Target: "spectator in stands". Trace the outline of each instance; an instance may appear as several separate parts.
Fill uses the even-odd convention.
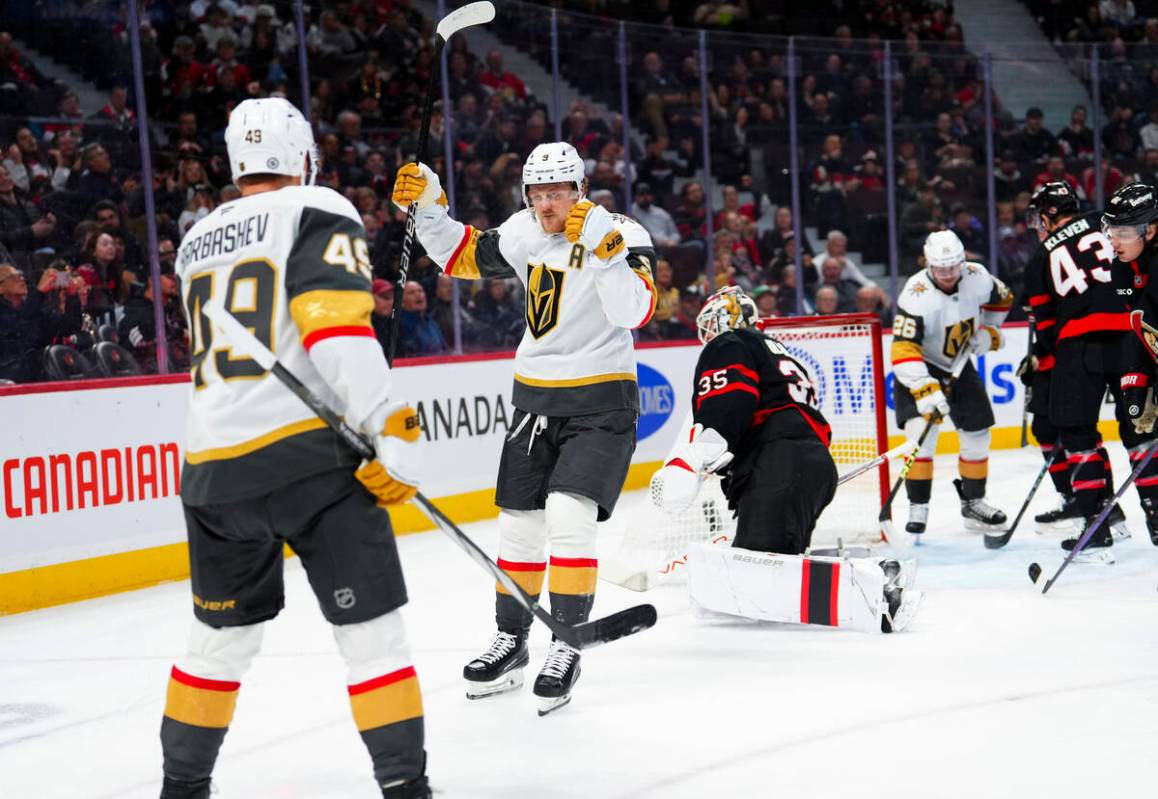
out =
[[[19,265],[28,266],[31,252],[47,247],[56,227],[56,219],[53,214],[42,214],[40,210],[25,198],[17,194],[14,182],[6,166],[0,164],[0,243]]]
[[[156,330],[154,311],[154,283],[151,276],[146,279],[144,290],[134,294],[125,301],[123,314],[117,328],[119,342],[130,350],[145,374],[158,373]],[[168,367],[170,372],[187,371],[190,365],[190,351],[185,314],[182,306],[176,277],[171,274],[162,274],[160,280],[162,291],[162,308],[168,356]]]
[[[392,320],[392,315],[394,304],[394,283],[381,278],[375,278],[372,282],[372,290],[374,306],[371,316],[371,322],[375,335],[385,354],[390,358],[390,341],[393,333]],[[396,354],[401,355],[403,350],[399,347]]]
[[[88,144],[83,151],[83,161],[84,171],[80,174],[75,189],[85,196],[88,202],[93,203],[103,200],[111,200],[118,203],[123,200],[123,193],[113,171],[113,165],[108,151],[99,144]]]
[[[1143,158],[1143,162],[1139,171],[1135,177],[1135,181],[1158,187],[1158,148],[1147,148],[1144,153]]]
[[[524,100],[527,95],[525,84],[517,75],[504,69],[503,57],[500,51],[492,50],[487,53],[486,60],[486,68],[479,76],[479,83],[495,92],[506,94],[513,99]]]
[[[638,165],[638,170],[641,180],[651,186],[660,200],[666,202],[668,197],[672,192],[675,177],[681,172],[677,163],[665,154],[669,146],[669,140],[663,136],[652,136],[647,142],[643,159]]]
[[[685,184],[681,192],[681,201],[673,216],[682,239],[686,240],[693,239],[704,240],[706,236],[706,204],[705,195],[701,184],[693,181]]]
[[[679,292],[673,285],[674,273],[669,262],[661,258],[657,261],[655,269],[655,284],[657,291],[657,300],[653,320],[658,325],[664,325],[677,314],[680,302]]]
[[[1133,115],[1133,109],[1126,105],[1115,103],[1109,122],[1102,129],[1102,143],[1110,157],[1118,162],[1129,161],[1135,158],[1141,146],[1141,141],[1132,119]]]
[[[786,242],[794,236],[792,210],[790,206],[783,205],[776,209],[774,216],[773,227],[761,236],[759,246],[763,262],[770,263],[778,257],[778,253],[785,249]],[[802,250],[805,270],[805,274],[816,274],[812,268],[812,259],[813,253],[810,245],[806,239]]]
[[[456,308],[454,301],[454,280],[445,274],[439,273],[434,282],[434,293],[430,312],[448,345],[455,340],[454,333],[454,320]],[[470,320],[463,309],[458,309],[463,315],[463,328],[469,331],[470,327]]]
[[[1063,181],[1070,185],[1079,196],[1083,196],[1081,186],[1077,178],[1065,170],[1065,161],[1061,156],[1050,157],[1046,163],[1046,169],[1037,176],[1034,182],[1034,188],[1056,181]]]
[[[505,280],[491,278],[485,281],[473,303],[473,315],[476,325],[471,338],[470,345],[472,349],[493,350],[505,350],[517,347],[522,337],[525,326],[525,318],[520,306]]]
[[[1134,25],[1136,17],[1136,10],[1132,0],[1100,0],[1098,7],[1100,13],[1105,22],[1119,28],[1128,28]]]
[[[1023,128],[1013,137],[1013,148],[1020,164],[1025,165],[1044,163],[1046,159],[1058,152],[1058,141],[1042,124],[1044,115],[1041,109],[1036,107],[1031,107],[1026,113]]]
[[[1069,124],[1058,133],[1057,139],[1063,155],[1070,158],[1093,159],[1094,133],[1086,124],[1087,116],[1087,108],[1083,105],[1075,105],[1072,111]]]
[[[1018,166],[1015,155],[1012,150],[1005,150],[999,157],[997,167],[994,172],[995,188],[996,197],[998,202],[1011,202],[1017,194],[1029,189],[1032,181],[1022,173]]]
[[[858,265],[848,253],[848,240],[844,233],[838,230],[832,230],[827,233],[825,253],[820,257],[821,265],[817,275],[822,274],[825,261],[837,264],[841,269],[840,277],[845,280],[849,280],[859,286],[871,286],[876,284],[863,273]]]
[[[1122,185],[1125,179],[1125,174],[1108,158],[1102,158],[1102,176],[1101,180],[1103,193],[1103,198],[1107,198]],[[1083,170],[1081,177],[1081,187],[1086,197],[1092,201],[1097,197],[1097,181],[1095,177],[1095,167],[1092,165]]]
[[[207,184],[200,184],[195,186],[193,196],[186,205],[177,222],[178,229],[183,236],[198,221],[213,211],[217,205],[213,188]]]
[[[981,223],[968,208],[961,204],[956,204],[950,210],[950,228],[960,239],[965,249],[967,260],[983,263],[987,263],[988,241]]]
[[[815,312],[818,315],[830,315],[838,313],[839,298],[837,290],[831,286],[827,285],[822,285],[816,290],[814,302]]]
[[[53,268],[46,269],[37,284],[35,291],[30,292],[24,272],[6,262],[0,265],[0,379],[19,383],[39,380],[43,377],[41,352],[54,339],[69,335],[80,329],[81,315],[78,294],[80,287],[79,282],[74,283],[68,275]],[[58,284],[58,276],[63,276],[63,281]]]
[[[16,187],[27,196],[37,196],[49,190],[49,183],[52,165],[41,157],[39,142],[27,126],[17,129],[15,139],[4,154],[3,166],[7,168]]]
[[[855,301],[855,311],[859,313],[870,313],[876,315],[881,321],[883,327],[892,327],[893,315],[887,295],[881,287],[862,287],[857,290]]]
[[[904,271],[908,274],[915,272],[917,267],[916,257],[922,252],[924,243],[929,233],[943,228],[943,209],[932,184],[926,183],[920,187],[917,201],[908,205],[902,212],[900,226],[902,252],[907,256]]]
[[[794,264],[788,262],[780,270],[780,282],[777,291],[777,303],[780,316],[798,316],[796,302],[797,271]],[[805,291],[801,298],[802,303],[801,314],[808,315],[814,313],[814,307],[807,297],[809,292]],[[788,243],[791,250],[792,242],[789,238]]]
[[[412,280],[406,283],[403,293],[401,316],[401,343],[407,356],[431,355],[446,352],[449,348],[436,321],[428,310],[428,301],[425,291],[419,282]]]
[[[49,82],[31,61],[24,57],[14,45],[12,35],[5,31],[0,31],[0,84],[8,84],[14,87],[22,99],[22,105],[26,106],[31,105],[30,100],[37,92],[47,87]]]
[[[84,279],[89,289],[88,301],[83,309],[98,323],[115,323],[114,309],[123,303],[129,285],[134,281],[135,277],[131,271],[126,276],[124,267],[117,257],[117,244],[112,234],[102,231],[91,237],[80,259],[81,265],[76,268],[76,273]]]
[[[680,243],[680,234],[671,215],[661,207],[654,204],[654,197],[651,186],[647,183],[641,182],[636,184],[630,216],[640,223],[648,232],[654,244],[659,248],[674,247]]]
[[[759,318],[771,318],[779,315],[779,310],[776,292],[771,286],[766,285],[762,285],[755,288],[751,295],[757,306],[758,314]]]
[[[855,310],[857,291],[862,287],[856,281],[843,277],[844,267],[840,261],[834,258],[822,255],[819,259],[821,263],[821,287],[830,287],[837,295],[836,311],[825,311],[825,313],[847,313]],[[819,311],[820,306],[818,301],[817,307]]]
[[[680,293],[680,300],[679,309],[674,318],[670,320],[666,332],[665,338],[675,340],[698,339],[699,331],[696,319],[703,306],[704,298],[703,291],[697,286],[693,284],[684,288]]]

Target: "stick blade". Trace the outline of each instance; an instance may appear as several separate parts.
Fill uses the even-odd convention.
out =
[[[657,620],[657,611],[652,604],[641,604],[599,619],[575,626],[571,629],[569,637],[575,639],[566,642],[579,649],[589,649],[642,631],[654,626]]]
[[[1013,530],[997,533],[992,533],[986,532],[983,539],[985,548],[992,550],[999,549],[1005,546],[1012,537]]]
[[[436,30],[437,35],[446,41],[457,32],[467,27],[489,23],[495,18],[495,8],[491,0],[480,0],[463,6],[447,14],[438,24]]]

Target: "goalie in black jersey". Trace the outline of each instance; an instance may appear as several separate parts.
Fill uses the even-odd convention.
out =
[[[741,289],[730,286],[710,297],[696,320],[704,346],[696,365],[693,392],[693,424],[687,441],[677,444],[658,476],[660,503],[667,511],[680,511],[692,504],[708,474],[722,475],[722,488],[738,520],[732,549],[703,545],[689,551],[689,586],[693,603],[708,610],[775,621],[849,627],[865,631],[893,631],[901,628],[915,612],[916,600],[903,604],[899,563],[872,557],[840,558],[805,556],[818,518],[833,499],[837,485],[837,471],[829,449],[831,428],[818,408],[818,396],[810,374],[775,337],[755,328],[757,308]]]

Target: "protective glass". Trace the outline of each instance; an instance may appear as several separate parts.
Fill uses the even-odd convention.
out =
[[[528,199],[533,206],[547,204],[551,204],[578,199],[578,192],[574,190],[551,190],[547,191],[537,190],[532,187],[527,190]]]
[[[957,264],[950,266],[930,266],[930,271],[934,278],[943,282],[955,281],[959,279],[961,274],[961,266]]]

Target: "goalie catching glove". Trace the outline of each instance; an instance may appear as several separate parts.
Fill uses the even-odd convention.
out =
[[[685,509],[693,503],[706,476],[723,468],[732,461],[733,455],[728,449],[727,443],[717,431],[697,423],[692,427],[689,440],[678,445],[674,450],[671,457],[657,473],[652,482],[652,495],[655,503],[668,512],[677,512]]]
[[[417,210],[423,210],[437,203],[445,207],[448,203],[437,174],[426,165],[411,162],[404,165],[398,171],[392,194],[392,201],[399,209],[406,211],[412,203],[417,202]]]
[[[1146,375],[1138,372],[1124,374],[1121,378],[1120,385],[1122,392],[1122,400],[1127,414],[1131,420],[1136,431],[1139,435],[1151,433],[1158,418],[1158,407],[1155,403],[1153,392]]]
[[[930,419],[935,411],[942,419],[950,414],[950,407],[939,382],[936,378],[930,377],[911,388],[910,392],[915,400],[918,413],[926,419]]]
[[[402,504],[411,500],[417,492],[421,426],[418,413],[404,402],[395,402],[387,404],[367,422],[367,428],[378,430],[373,439],[376,456],[374,460],[364,460],[355,472],[355,477],[375,496],[380,507]]]
[[[626,247],[623,235],[615,226],[610,213],[603,207],[589,200],[580,200],[571,209],[566,219],[564,233],[567,241],[573,244],[580,243],[604,265],[609,264],[612,259],[623,253]]]

